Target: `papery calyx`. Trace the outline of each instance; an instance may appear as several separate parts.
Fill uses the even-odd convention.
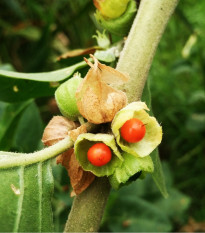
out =
[[[151,116],[146,112],[150,110],[144,102],[137,101],[139,102],[133,102],[128,105],[124,108],[119,111],[116,115],[112,122],[111,128],[116,139],[117,143],[121,148],[124,151],[128,153],[137,157],[143,157],[147,156],[161,143],[162,137],[162,128],[158,122],[157,121],[155,117]],[[146,130],[145,137],[144,135],[143,139],[138,142],[134,143],[130,143],[126,141],[122,138],[120,130],[121,128],[127,120],[134,119],[132,118],[136,118],[140,120],[145,124]]]
[[[127,104],[127,97],[125,93],[121,91],[115,89],[107,84],[113,84],[128,81],[128,75],[120,72],[108,66],[101,64],[94,56],[90,55],[94,60],[94,65],[89,60],[85,59],[88,65],[91,67],[83,81],[81,83],[76,92],[76,97],[78,109],[82,116],[90,122],[95,124],[99,124],[108,122],[112,121],[116,113]]]

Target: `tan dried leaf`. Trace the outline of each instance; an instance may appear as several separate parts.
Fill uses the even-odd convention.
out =
[[[83,133],[87,133],[87,129],[85,124],[82,125],[76,129],[74,129],[68,132],[68,134],[74,142],[75,140],[76,142],[77,137],[81,134]]]
[[[84,55],[88,54],[92,53],[91,54],[95,53],[96,50],[100,50],[102,48],[98,46],[93,46],[88,48],[82,49],[77,49],[69,51],[63,54],[56,59],[59,61],[62,59],[66,59],[70,58]]]
[[[62,116],[54,116],[50,121],[46,127],[43,134],[42,141],[46,146],[50,146],[65,138],[68,134],[68,131],[72,130],[77,128],[78,126],[79,125],[72,121],[71,121],[66,118]]]
[[[123,84],[123,83],[128,81],[129,79],[129,75],[125,73],[120,72],[116,70],[111,67],[105,65],[98,62],[98,67],[101,71],[101,79],[108,84],[119,84],[117,85]]]
[[[68,173],[70,178],[71,184],[76,195],[80,194],[82,192],[89,187],[90,184],[94,181],[95,177],[95,176],[93,173],[86,171],[85,172],[79,164],[76,158],[74,152],[71,156],[71,158],[69,164],[69,168]]]
[[[124,74],[112,68],[105,65],[99,63],[97,59],[94,56],[90,55],[94,60],[94,65],[86,59],[85,60],[90,67],[91,67],[86,76],[79,87],[76,92],[77,105],[80,113],[91,123],[99,124],[112,121],[116,113],[127,104],[127,98],[125,93],[121,91],[115,89],[107,84],[112,84],[118,82],[124,82],[128,80],[128,77]]]
[[[71,149],[62,154],[57,161],[57,163],[60,163],[67,169],[73,191],[71,192],[71,196],[77,195],[84,191],[93,181],[95,177],[91,172],[84,171],[80,165],[79,164],[75,156],[74,151],[75,150]]]
[[[69,167],[70,156],[71,158],[72,153],[74,153],[74,149],[72,149],[74,148],[70,149],[66,151],[59,155],[56,159],[56,163],[59,164],[60,164],[66,168],[67,171]]]

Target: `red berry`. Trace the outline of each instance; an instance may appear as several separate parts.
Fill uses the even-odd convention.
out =
[[[144,138],[146,131],[146,130],[145,126],[143,122],[136,118],[132,118],[132,119],[126,121],[123,125],[120,130],[122,138],[126,141],[130,143],[134,143],[138,142]]]
[[[91,161],[89,162],[95,166],[102,166],[106,164],[111,160],[112,154],[111,150],[106,144],[102,143],[97,143],[90,147],[87,153],[88,160]]]

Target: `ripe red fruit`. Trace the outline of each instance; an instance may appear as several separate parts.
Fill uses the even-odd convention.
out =
[[[102,143],[97,143],[90,147],[87,153],[87,157],[91,164],[93,164],[95,166],[102,166],[106,164],[111,160],[112,154],[111,150],[106,144]]]
[[[138,142],[144,138],[146,131],[146,129],[144,123],[140,120],[136,118],[132,118],[132,119],[126,121],[123,125],[120,130],[122,138],[126,141],[130,143],[134,143]]]

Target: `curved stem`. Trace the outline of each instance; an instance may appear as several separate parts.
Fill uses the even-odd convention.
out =
[[[123,72],[129,73],[130,77],[129,82],[122,86],[115,87],[126,92],[129,102],[138,101],[141,97],[143,90],[151,64],[153,58],[157,47],[167,23],[177,4],[178,0],[142,0],[136,17],[121,55],[117,67],[117,69]],[[106,201],[109,194],[109,188],[102,182],[95,183],[84,192],[75,198],[65,229],[65,232],[77,231],[79,232],[88,231],[93,232],[98,230],[100,225],[100,221],[105,204]],[[105,193],[102,192],[105,188]],[[100,196],[102,199],[98,200]],[[92,201],[96,199],[96,202]],[[107,179],[106,183],[108,183]]]
[[[27,165],[46,160],[54,157],[69,149],[74,145],[74,141],[71,140],[70,137],[66,137],[66,138],[62,140],[54,145],[46,148],[42,150],[32,153],[24,154],[26,153],[18,153],[6,152],[0,151],[0,169],[3,168],[8,168],[23,165]]]
[[[32,153],[22,153],[8,152],[0,151],[0,169],[3,168],[8,168],[23,165],[27,165],[35,163],[44,161],[54,157],[69,149],[73,147],[74,143],[74,141],[68,136],[52,146],[46,148],[42,150]],[[88,132],[94,130],[97,126],[88,122],[85,125]]]

